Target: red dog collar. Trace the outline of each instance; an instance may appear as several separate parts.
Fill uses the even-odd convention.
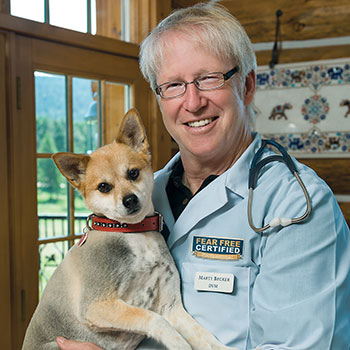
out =
[[[92,227],[94,230],[114,232],[132,233],[141,232],[156,231],[161,232],[163,223],[162,216],[158,213],[154,214],[156,215],[146,217],[140,222],[135,224],[131,224],[123,223],[103,217],[99,217],[94,215],[92,217]]]
[[[156,231],[161,232],[163,228],[163,217],[159,212],[154,215],[145,217],[141,222],[135,224],[131,224],[123,223],[103,217],[96,216],[95,214],[90,215],[87,219],[87,229],[81,238],[79,242],[79,246],[83,245],[87,238],[89,229],[90,230],[104,231],[113,232],[134,233],[141,232]],[[92,221],[92,227],[89,226],[89,222],[90,218]]]

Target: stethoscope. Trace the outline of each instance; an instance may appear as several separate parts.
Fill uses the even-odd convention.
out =
[[[262,140],[262,144],[261,146],[253,158],[249,172],[249,181],[248,185],[249,189],[248,206],[248,220],[251,227],[255,232],[260,233],[270,228],[278,226],[287,226],[292,224],[299,223],[307,218],[311,211],[311,200],[304,184],[301,179],[293,161],[283,146],[272,140]],[[289,169],[293,175],[294,175],[303,191],[306,201],[307,207],[305,212],[302,216],[295,218],[280,218],[276,217],[272,219],[270,223],[263,227],[257,228],[254,224],[252,218],[252,210],[253,190],[255,189],[260,170],[267,164],[274,161],[284,162]],[[270,145],[278,149],[281,155],[274,155],[268,156],[259,161],[267,145]]]

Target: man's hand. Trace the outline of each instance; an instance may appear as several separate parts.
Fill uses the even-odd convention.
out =
[[[58,345],[61,350],[103,350],[103,349],[92,343],[81,342],[73,340],[69,340],[62,337],[58,337],[57,336],[56,341]]]

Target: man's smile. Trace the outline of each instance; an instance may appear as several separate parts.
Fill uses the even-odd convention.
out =
[[[203,127],[211,123],[219,117],[214,117],[212,118],[208,118],[200,120],[184,123],[188,126],[193,128],[202,127]]]

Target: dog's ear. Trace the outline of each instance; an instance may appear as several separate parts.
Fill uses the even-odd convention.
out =
[[[87,165],[90,159],[88,155],[68,153],[66,152],[60,152],[52,155],[52,158],[60,172],[61,172],[74,187],[79,188],[80,185],[85,176]]]
[[[133,108],[134,109],[130,109],[124,117],[120,126],[119,132],[115,142],[117,142],[125,144],[131,147],[137,151],[137,152],[141,152],[149,154],[150,153],[149,149],[149,145],[146,134],[144,126],[137,110]]]

